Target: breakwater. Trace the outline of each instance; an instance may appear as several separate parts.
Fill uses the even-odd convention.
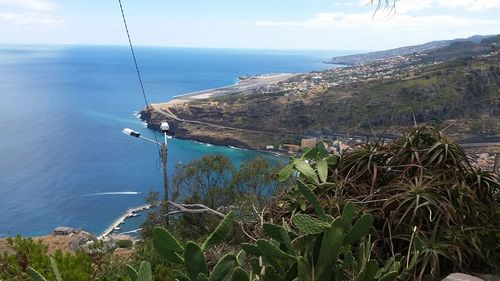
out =
[[[116,229],[128,218],[137,215],[137,213],[151,208],[153,206],[149,204],[147,204],[135,207],[129,209],[118,218],[103,232],[97,237],[100,241],[101,240],[107,237]]]

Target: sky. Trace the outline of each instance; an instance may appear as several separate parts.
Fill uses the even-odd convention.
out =
[[[245,1],[231,0],[122,0],[133,42],[137,45],[170,46],[175,47],[279,49],[362,50],[379,50],[446,39],[461,38],[477,34],[500,34],[500,0],[399,0],[393,5],[378,7],[375,3],[370,6],[370,0],[250,0]],[[0,44],[76,44],[123,45],[128,44],[117,0],[0,0]]]

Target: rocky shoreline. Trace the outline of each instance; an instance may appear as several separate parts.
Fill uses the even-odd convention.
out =
[[[280,141],[284,138],[296,138],[295,134],[285,133],[280,133],[249,128],[234,128],[230,127],[226,124],[214,124],[204,123],[200,121],[182,119],[175,114],[175,108],[190,103],[212,98],[232,95],[255,91],[266,87],[275,86],[285,81],[292,79],[301,74],[283,73],[277,74],[266,74],[254,76],[241,80],[237,84],[228,86],[175,96],[172,100],[164,103],[152,104],[148,108],[144,108],[139,114],[139,118],[146,123],[148,128],[155,130],[160,131],[159,125],[163,121],[168,121],[170,126],[169,135],[179,139],[192,140],[222,146],[230,146],[245,149],[260,150],[268,144],[275,142]]]
[[[169,122],[170,128],[168,134],[178,139],[189,140],[201,142],[221,146],[230,146],[243,149],[256,150],[256,151],[261,150],[267,144],[282,139],[280,138],[271,136],[266,132],[260,133],[240,131],[232,131],[207,125],[197,124],[192,124],[180,121],[155,111],[145,109],[140,112],[140,119],[146,123],[148,128],[153,130],[160,131],[159,125],[163,121]]]

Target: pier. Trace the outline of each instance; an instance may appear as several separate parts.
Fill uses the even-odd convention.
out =
[[[102,234],[97,237],[98,240],[101,240],[105,238],[111,234],[115,228],[122,224],[126,219],[133,216],[137,213],[151,208],[153,206],[149,204],[147,204],[135,207],[129,209],[112,223]]]

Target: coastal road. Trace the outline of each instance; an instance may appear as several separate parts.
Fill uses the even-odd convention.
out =
[[[282,132],[259,130],[249,129],[227,126],[220,125],[212,123],[195,120],[189,120],[177,117],[166,105],[168,104],[151,104],[150,107],[155,111],[161,114],[169,117],[177,121],[215,127],[224,129],[244,131],[254,133],[272,134],[279,135],[290,133],[294,132]],[[461,140],[457,141],[462,147],[466,148],[489,147],[500,147],[500,137],[490,138],[480,139],[482,138],[476,138],[468,140]],[[375,138],[372,136],[349,135],[345,134],[335,134],[329,136],[333,136],[341,138],[347,138],[349,137],[362,139],[363,138]],[[384,138],[390,140],[395,138],[398,136],[393,135]]]
[[[80,244],[84,241],[85,237],[83,236],[79,236],[70,242],[70,247],[73,252],[78,252],[80,249]]]
[[[155,111],[161,114],[169,117],[177,121],[182,122],[195,124],[214,127],[231,130],[235,130],[248,132],[252,133],[267,134],[282,135],[288,133],[286,132],[281,132],[261,130],[249,129],[235,127],[227,126],[206,122],[195,120],[191,120],[180,118],[170,111],[166,104],[150,104],[150,107]],[[289,133],[293,132],[288,132]]]
[[[464,143],[458,142],[462,147],[466,148],[470,148],[487,147],[499,147],[500,149],[500,142],[482,142],[468,143]]]

